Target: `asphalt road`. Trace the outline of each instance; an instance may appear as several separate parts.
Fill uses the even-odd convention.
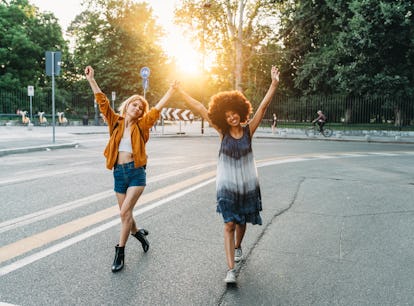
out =
[[[1,215],[0,220],[0,302],[18,305],[413,305],[414,279],[414,221],[413,199],[414,195],[414,144],[391,144],[270,139],[255,139],[253,144],[259,173],[263,198],[263,226],[249,226],[243,246],[245,258],[238,266],[238,286],[227,287],[223,281],[226,272],[221,216],[215,213],[215,165],[218,149],[217,137],[153,138],[148,145],[149,164],[147,169],[148,185],[135,210],[138,225],[148,229],[151,246],[148,253],[143,253],[140,245],[132,236],[126,247],[126,265],[123,271],[113,274],[110,269],[119,233],[119,219],[112,188],[112,173],[104,168],[102,152],[107,135],[81,135],[77,138],[78,148],[33,152],[1,157],[0,170]]]

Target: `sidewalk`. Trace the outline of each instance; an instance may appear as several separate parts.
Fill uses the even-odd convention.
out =
[[[76,147],[79,143],[75,140],[81,135],[94,134],[108,134],[107,126],[55,126],[54,141],[53,143],[53,126],[35,126],[31,127],[23,126],[0,126],[0,157],[5,155],[37,151]],[[259,128],[256,132],[254,137],[259,138],[289,139],[302,140],[343,141],[373,142],[410,144],[414,144],[414,132],[398,132],[380,133],[376,130],[370,134],[364,131],[359,132],[360,135],[351,135],[351,133],[344,131],[334,131],[334,136],[327,138],[319,135],[311,137],[307,137],[302,129],[278,129],[276,133],[272,134],[270,127],[268,128]],[[218,135],[215,130],[209,127],[205,123],[204,134],[201,133],[201,122],[186,123],[178,122],[162,126],[157,126],[155,130],[151,131],[151,137],[215,137]],[[376,135],[381,133],[381,137]]]

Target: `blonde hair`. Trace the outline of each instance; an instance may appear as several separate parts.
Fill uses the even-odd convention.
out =
[[[143,111],[140,117],[141,117],[148,112],[149,108],[149,104],[142,95],[133,95],[131,96],[120,104],[118,108],[118,110],[121,116],[125,116],[126,112],[127,109],[129,104],[134,101],[141,101],[144,107]]]

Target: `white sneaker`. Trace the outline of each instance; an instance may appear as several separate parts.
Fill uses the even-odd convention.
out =
[[[238,262],[242,260],[242,248],[240,247],[238,248],[236,248],[235,251],[235,256],[234,258],[235,262]]]
[[[236,277],[235,270],[233,269],[229,270],[228,271],[226,277],[224,281],[227,283],[236,283]]]

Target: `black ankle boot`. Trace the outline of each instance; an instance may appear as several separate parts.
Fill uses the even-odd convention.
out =
[[[149,234],[147,230],[143,229],[140,229],[134,234],[131,235],[133,236],[139,240],[141,242],[144,252],[147,252],[149,248],[149,243],[145,236],[146,236]]]
[[[112,267],[112,272],[117,272],[121,270],[124,266],[124,251],[125,247],[119,247],[119,245],[118,245],[116,246],[115,247],[115,256],[114,261]]]

